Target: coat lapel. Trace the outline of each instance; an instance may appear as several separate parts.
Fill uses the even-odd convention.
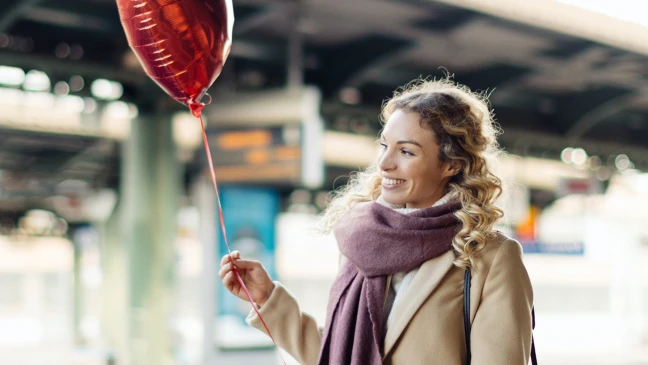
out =
[[[423,263],[408,286],[394,305],[392,309],[391,315],[394,316],[393,321],[385,334],[384,355],[383,359],[387,356],[416,312],[438,285],[450,268],[452,268],[455,257],[453,249],[436,258],[431,259]]]

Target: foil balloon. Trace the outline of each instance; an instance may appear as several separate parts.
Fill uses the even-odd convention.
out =
[[[209,145],[201,113],[204,105],[202,99],[208,89],[219,75],[230,52],[234,18],[232,0],[117,0],[120,18],[130,46],[136,54],[146,73],[164,90],[173,98],[189,107],[193,115],[200,120],[205,148],[209,163],[209,167],[217,200],[221,228],[228,251],[232,253],[225,229],[222,205],[220,199]],[[236,276],[254,309],[259,316],[269,336],[275,340],[254,302],[233,261]]]
[[[145,71],[165,92],[178,101],[189,106],[194,114],[198,117],[202,108],[201,99],[220,73],[230,51],[234,18],[231,0],[116,0],[121,21],[126,34],[129,45],[137,56]]]

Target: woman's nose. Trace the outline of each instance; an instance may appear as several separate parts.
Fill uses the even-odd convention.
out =
[[[386,171],[391,170],[393,169],[395,164],[394,164],[393,160],[390,155],[389,151],[385,150],[382,154],[379,161],[378,166],[382,171]]]

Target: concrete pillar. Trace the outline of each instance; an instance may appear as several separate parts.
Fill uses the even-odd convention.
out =
[[[83,285],[81,275],[81,247],[79,242],[74,242],[73,245],[73,313],[72,317],[73,321],[73,334],[75,346],[84,346],[84,340],[80,330],[81,328],[81,319],[83,315],[83,307],[84,303],[83,298]]]
[[[217,228],[216,197],[211,180],[210,180],[203,175],[193,184],[191,194],[194,206],[198,208],[200,216],[199,230],[202,249],[203,266],[202,281],[202,299],[203,335],[202,364],[211,365],[216,363],[215,353],[216,349],[215,338],[216,298],[216,286],[219,283],[217,273],[219,263],[218,250],[218,246],[220,239]]]
[[[128,357],[127,305],[128,300],[127,259],[126,247],[122,239],[120,218],[121,214],[121,208],[114,210],[109,219],[104,223],[97,224],[100,236],[102,278],[101,303],[101,330],[107,357],[112,357],[117,364],[126,364]]]
[[[167,116],[144,115],[132,122],[130,136],[124,146],[121,194],[122,200],[122,231],[128,254],[129,306],[129,365],[165,365],[173,363],[169,326],[169,319],[173,286],[174,246],[176,234],[176,214],[180,184],[180,174],[176,151],[173,140],[171,118]]]

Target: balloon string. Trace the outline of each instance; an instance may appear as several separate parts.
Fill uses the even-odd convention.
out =
[[[202,115],[199,115],[202,130],[204,145],[208,159],[211,176],[218,204],[219,217],[221,228],[226,246],[229,254],[231,254],[231,249],[228,240],[225,227],[223,211],[217,184],[212,158],[203,120]],[[236,267],[234,262],[232,260],[233,270],[237,278],[239,283],[244,290],[252,307],[260,319],[267,333],[278,351],[277,351],[284,365],[287,365],[280,351],[278,346],[267,325],[254,302]]]

